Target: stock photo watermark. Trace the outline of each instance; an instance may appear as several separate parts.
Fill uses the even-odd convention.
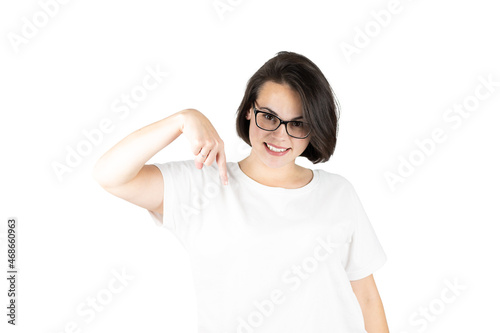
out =
[[[370,45],[372,41],[380,35],[382,31],[390,25],[396,15],[400,14],[403,11],[404,7],[400,0],[390,0],[387,4],[385,9],[375,10],[370,10],[370,20],[367,21],[361,29],[358,25],[354,27],[354,35],[352,38],[352,42],[348,42],[342,41],[339,46],[348,64],[352,62],[352,57],[359,54]]]
[[[415,146],[408,154],[402,155],[398,155],[398,161],[395,171],[386,171],[383,175],[391,191],[395,191],[397,185],[403,183],[416,172],[417,168],[423,165],[437,150],[440,144],[448,140],[450,131],[457,131],[471,115],[478,110],[480,106],[480,102],[487,100],[495,93],[500,85],[500,81],[495,81],[492,73],[486,77],[481,75],[478,78],[479,83],[472,93],[463,98],[461,102],[455,103],[444,111],[442,115],[442,119],[448,129],[443,126],[432,128],[430,136],[414,140]]]
[[[20,20],[22,22],[19,32],[8,32],[7,37],[15,53],[19,53],[21,46],[27,44],[37,36],[40,32],[43,29],[59,14],[61,7],[70,2],[70,0],[38,0],[39,9],[34,12],[30,17],[23,16]]]
[[[210,201],[214,198],[220,193],[221,189],[221,183],[210,182],[205,185],[202,191],[196,191],[190,196],[191,200],[190,204],[184,203],[180,204],[180,209],[183,219],[189,220],[193,216],[199,215],[202,210],[206,209],[209,205]]]
[[[7,295],[8,299],[7,312],[8,324],[15,325],[18,318],[18,296],[19,290],[17,282],[19,277],[18,266],[17,262],[18,258],[18,224],[18,219],[14,217],[11,217],[7,219],[6,247],[7,257],[7,276],[8,286]]]
[[[398,331],[400,333],[412,333],[416,332],[421,333],[426,331],[434,323],[444,316],[450,310],[451,304],[455,303],[457,300],[467,288],[467,286],[458,281],[458,277],[452,280],[448,279],[444,279],[443,283],[444,285],[439,294],[428,302],[418,307],[408,318],[408,322],[411,327],[407,329]]]
[[[301,285],[310,278],[323,262],[336,253],[338,254],[338,250],[343,244],[332,239],[331,235],[327,235],[326,239],[316,238],[316,245],[314,246],[311,254],[303,259],[299,264],[295,264],[285,270],[281,276],[281,281],[289,288],[275,288],[269,293],[269,297],[259,301],[255,300],[253,303],[254,310],[249,313],[245,316],[238,316],[236,333],[252,333],[261,326],[265,324],[266,320],[273,314],[278,307],[286,301],[287,297],[291,295],[294,291],[298,290]],[[339,232],[343,235],[343,231]]]
[[[232,12],[244,1],[242,0],[216,0],[212,2],[212,5],[220,20],[223,21],[225,18],[226,13],[231,12]]]
[[[113,132],[116,127],[116,121],[108,117],[101,119],[94,128],[82,130],[82,137],[74,146],[65,145],[66,155],[63,161],[52,161],[51,166],[58,180],[62,182],[66,174],[72,173],[77,167],[81,165],[85,157],[88,157],[93,151],[97,147],[103,143],[105,135]],[[114,99],[110,106],[111,112],[117,115],[121,122],[128,117],[133,109],[137,109],[143,101],[147,98],[149,94],[160,86],[168,75],[168,72],[163,72],[158,64],[156,67],[146,66],[145,70],[147,74],[143,78],[141,82],[133,86],[128,93],[123,93],[118,97]]]
[[[105,309],[109,307],[117,295],[121,294],[129,284],[135,277],[127,273],[123,267],[121,272],[114,269],[110,270],[113,277],[109,279],[105,288],[100,289],[91,296],[87,297],[77,305],[75,311],[80,320],[73,320],[66,322],[61,330],[55,331],[52,333],[80,333],[85,331],[84,328],[94,321]]]

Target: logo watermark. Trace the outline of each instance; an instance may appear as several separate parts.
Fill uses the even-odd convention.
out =
[[[281,280],[289,289],[276,288],[271,291],[268,298],[258,301],[253,301],[254,310],[244,317],[238,316],[236,333],[252,333],[264,324],[266,320],[274,313],[277,307],[285,302],[288,295],[299,289],[303,282],[307,281],[318,268],[320,264],[336,253],[339,254],[338,249],[344,244],[337,239],[344,239],[342,230],[339,230],[341,236],[336,236],[334,240],[330,234],[325,239],[318,237],[316,239],[316,244],[313,249],[312,254],[306,257],[298,264],[294,264],[283,272],[281,276]]]
[[[457,300],[467,288],[464,284],[459,283],[458,278],[454,278],[453,281],[446,279],[443,282],[445,286],[436,297],[432,299],[426,304],[418,307],[418,309],[411,314],[408,320],[411,329],[407,330],[399,331],[399,333],[405,333],[416,332],[420,333],[425,332],[428,328],[448,311],[451,305],[457,301]]]
[[[394,17],[402,12],[404,8],[400,0],[389,0],[385,9],[370,11],[371,19],[364,24],[364,27],[354,26],[354,35],[350,43],[342,41],[339,46],[348,64],[351,63],[353,55],[359,55],[363,49],[366,49],[374,39],[380,35],[384,28],[387,28],[392,22]]]
[[[417,168],[425,163],[425,161],[437,151],[437,147],[448,139],[447,129],[441,127],[437,127],[431,130],[430,137],[415,140],[414,142],[416,147],[404,156],[398,154],[398,165],[395,171],[386,171],[383,175],[391,191],[395,191],[397,185],[405,182],[410,176],[414,174]],[[500,81],[493,81],[492,73],[485,77],[480,75],[478,78],[479,83],[471,94],[467,96],[459,103],[454,103],[452,106],[445,110],[442,116],[443,121],[453,130],[458,130],[462,125],[465,119],[469,118],[471,114],[479,109],[480,102],[484,101],[492,96],[500,85]]]
[[[62,5],[66,5],[71,0],[41,0],[37,2],[41,10],[38,10],[31,15],[31,19],[25,16],[21,17],[22,24],[19,33],[13,32],[8,32],[7,37],[15,53],[19,53],[20,47],[22,45],[26,45],[38,35],[41,30],[47,26],[52,19],[59,15],[60,9]]]
[[[121,272],[114,269],[110,270],[113,277],[109,279],[105,287],[99,290],[92,295],[87,297],[77,305],[75,312],[81,320],[72,320],[65,323],[64,328],[61,332],[69,333],[70,332],[80,332],[84,331],[84,326],[88,325],[96,319],[100,313],[109,307],[118,294],[122,293],[129,284],[135,277],[127,273],[123,267]]]
[[[104,140],[105,135],[113,132],[116,124],[111,118],[105,117],[99,121],[97,127],[90,129],[83,129],[81,133],[83,137],[73,146],[65,145],[66,155],[63,161],[52,161],[51,166],[58,180],[62,182],[65,175],[73,172],[83,162],[84,158],[92,154],[94,148],[102,144]],[[161,70],[158,64],[156,67],[146,66],[145,70],[147,73],[139,84],[134,85],[128,93],[123,93],[118,97],[114,99],[110,106],[111,112],[117,114],[120,120],[126,119],[130,114],[131,110],[139,107],[140,103],[144,101],[151,92],[159,87],[163,82],[168,73]]]
[[[223,21],[227,12],[232,12],[244,1],[242,0],[216,0],[214,1],[213,1],[212,5],[220,20]]]

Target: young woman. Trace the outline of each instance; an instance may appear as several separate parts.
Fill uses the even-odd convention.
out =
[[[172,231],[190,255],[198,303],[199,333],[242,332],[279,332],[322,333],[389,332],[383,308],[372,274],[386,262],[386,256],[351,184],[344,177],[318,169],[311,170],[295,164],[297,157],[304,156],[314,163],[326,162],[334,152],[337,133],[338,107],[330,85],[318,67],[304,56],[290,52],[280,52],[261,67],[249,80],[245,94],[237,112],[237,131],[239,136],[252,147],[249,156],[238,162],[226,162],[223,142],[209,120],[199,111],[192,109],[183,110],[138,130],[125,138],[103,155],[96,164],[93,175],[100,185],[110,193],[148,210],[155,221]],[[147,161],[182,134],[188,138],[195,160],[179,161],[146,165]]]

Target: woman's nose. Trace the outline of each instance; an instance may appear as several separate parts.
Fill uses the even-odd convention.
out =
[[[274,132],[274,135],[277,137],[284,138],[288,137],[288,134],[286,130],[285,124],[281,124]]]

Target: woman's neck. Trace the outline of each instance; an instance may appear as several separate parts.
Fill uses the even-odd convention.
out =
[[[280,187],[292,189],[302,187],[306,185],[312,180],[313,176],[312,170],[299,166],[293,163],[277,168],[271,168],[259,161],[255,161],[251,155],[246,158],[238,162],[240,169],[250,178],[264,185],[272,187]]]

